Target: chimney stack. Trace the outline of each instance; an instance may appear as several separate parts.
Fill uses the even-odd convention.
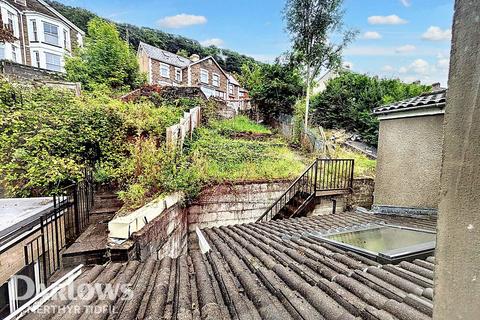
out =
[[[431,85],[432,89],[432,91],[437,91],[441,89],[441,84],[439,82],[435,82],[437,83],[434,83]]]
[[[193,54],[190,56],[190,60],[194,62],[196,62],[200,60],[200,56],[197,54]]]

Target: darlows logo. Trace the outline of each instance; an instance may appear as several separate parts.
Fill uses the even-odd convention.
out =
[[[71,283],[67,285],[61,285],[58,291],[49,300],[58,301],[73,302],[72,306],[67,305],[59,306],[46,305],[38,307],[35,311],[37,313],[81,313],[85,312],[90,313],[108,313],[113,312],[110,306],[110,302],[114,302],[118,298],[122,300],[131,300],[133,297],[133,290],[126,284],[110,284],[96,283],[92,284],[84,283],[79,284]],[[35,296],[37,289],[33,280],[26,276],[18,275],[14,277],[18,285],[26,289],[24,293],[17,296],[17,300],[22,301],[29,300]],[[87,306],[91,301],[97,301],[96,306]],[[75,301],[81,302],[82,307],[75,305]],[[46,290],[45,286],[41,286],[41,291]]]

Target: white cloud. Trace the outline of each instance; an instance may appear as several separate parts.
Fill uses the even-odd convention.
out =
[[[441,41],[450,40],[451,38],[451,29],[447,29],[443,30],[439,27],[435,26],[430,26],[424,34],[423,32],[422,39],[430,41]]]
[[[390,65],[386,65],[384,66],[383,66],[381,70],[384,72],[386,72],[390,73],[395,71],[395,68]]]
[[[207,46],[212,46],[212,45],[220,48],[221,47],[224,45],[224,41],[222,39],[216,38],[210,38],[212,39],[207,39],[199,43],[203,46],[209,47]]]
[[[401,2],[403,6],[407,7],[411,6],[411,0],[400,0],[400,2]]]
[[[246,55],[251,57],[258,61],[266,63],[273,63],[278,56],[273,54],[246,54]]]
[[[437,64],[436,64],[439,69],[444,70],[448,70],[450,65],[450,61],[449,58],[438,57]]]
[[[362,39],[371,40],[375,40],[383,38],[381,37],[383,36],[379,33],[375,31],[367,31],[362,35]]]
[[[207,18],[204,16],[192,15],[183,13],[173,16],[168,16],[161,19],[157,21],[158,25],[165,28],[182,28],[195,25],[201,25],[207,23]]]
[[[374,25],[395,25],[404,24],[408,23],[408,21],[403,19],[396,15],[389,15],[387,16],[372,16],[368,17],[368,23]]]
[[[431,68],[430,64],[426,61],[422,59],[416,59],[416,60],[412,62],[409,66],[400,68],[399,72],[402,73],[413,73],[419,75],[426,75],[431,73],[436,70]]]
[[[413,45],[408,44],[403,46],[402,46],[395,49],[395,52],[398,53],[408,53],[412,52],[416,50],[416,47]]]

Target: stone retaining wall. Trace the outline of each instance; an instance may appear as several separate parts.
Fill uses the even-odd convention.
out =
[[[228,185],[221,185],[209,188],[203,191],[196,200],[196,201],[187,208],[188,214],[188,226],[189,231],[193,231],[198,226],[199,228],[214,227],[243,223],[253,222],[257,220],[262,214],[290,185],[290,181],[278,181],[276,182],[254,183],[247,183]]]
[[[186,252],[187,240],[187,218],[183,204],[177,204],[164,212],[158,217],[149,223],[145,225],[143,229],[133,234],[132,239],[136,246],[136,250],[137,258],[144,262],[148,257],[158,254],[158,259],[168,256],[174,258]]]

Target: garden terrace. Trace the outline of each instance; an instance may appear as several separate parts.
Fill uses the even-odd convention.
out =
[[[96,266],[82,274],[74,283],[95,283],[130,284],[134,298],[125,302],[118,298],[111,300],[97,300],[97,295],[88,299],[59,302],[50,301],[45,305],[60,305],[79,306],[80,314],[57,314],[56,318],[68,319],[72,318],[105,319],[109,316],[118,319],[191,319],[195,318],[218,319],[374,319],[432,319],[434,258],[430,257],[424,260],[404,261],[397,265],[382,265],[352,252],[345,251],[323,242],[309,233],[336,230],[373,223],[386,223],[430,230],[435,230],[435,218],[422,219],[354,213],[344,213],[336,215],[265,222],[239,225],[201,230],[201,235],[212,249],[204,254],[200,250],[197,235],[192,233],[189,240],[189,253],[176,259],[166,258],[156,261],[152,259],[145,262],[132,261],[127,264],[111,263],[105,266]],[[114,307],[115,314],[87,314],[84,308],[89,305]],[[49,318],[48,314],[27,314],[27,319],[40,319]]]

